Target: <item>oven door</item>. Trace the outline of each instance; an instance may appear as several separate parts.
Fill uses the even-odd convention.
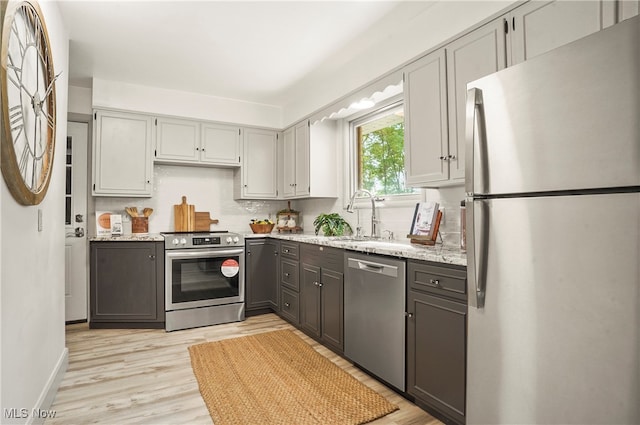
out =
[[[165,252],[165,298],[167,311],[244,302],[244,248],[236,249],[193,249],[170,251]]]

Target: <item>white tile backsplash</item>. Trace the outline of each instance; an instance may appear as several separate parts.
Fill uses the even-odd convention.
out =
[[[128,216],[124,210],[126,206],[142,208],[149,207],[155,209],[149,220],[149,233],[155,233],[174,230],[174,219],[173,206],[181,203],[181,197],[186,195],[188,204],[193,204],[198,212],[210,212],[211,218],[219,220],[219,224],[212,225],[211,230],[227,230],[241,232],[250,232],[249,221],[253,218],[275,218],[276,212],[286,207],[286,201],[237,201],[233,199],[234,168],[217,168],[165,165],[154,165],[154,186],[152,198],[100,197],[94,197],[96,211],[109,211],[123,214],[123,219]],[[90,235],[95,235],[95,229],[91,229]],[[128,223],[123,223],[126,231]]]
[[[211,218],[220,220],[219,224],[210,226],[212,230],[227,230],[239,232],[250,232],[249,221],[253,218],[261,219],[270,218],[275,221],[277,211],[287,208],[287,201],[244,200],[233,200],[234,169],[164,165],[154,165],[154,186],[152,198],[94,197],[96,211],[109,211],[122,214],[124,230],[130,232],[130,223],[124,208],[128,206],[136,206],[140,210],[145,207],[153,208],[154,212],[149,221],[149,233],[155,233],[174,230],[174,219],[173,206],[180,203],[183,195],[187,197],[187,203],[195,205],[195,211],[202,212],[210,211]],[[354,231],[359,222],[366,235],[370,234],[371,211],[369,207],[358,209],[352,214],[346,212],[342,198],[323,199],[291,200],[291,208],[301,211],[304,233],[314,234],[313,222],[319,213],[338,212],[350,223]],[[441,234],[447,244],[459,244],[460,220],[459,205],[464,196],[463,185],[439,189],[425,189],[426,199],[439,202],[444,213],[441,225]],[[381,232],[388,230],[394,233],[394,239],[405,239],[409,231],[413,217],[414,206],[391,207],[383,206],[378,209]],[[89,236],[95,236],[95,229],[90,229]]]

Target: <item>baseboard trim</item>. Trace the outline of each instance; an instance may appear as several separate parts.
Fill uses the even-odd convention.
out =
[[[54,415],[57,413],[50,410],[60,385],[67,370],[69,361],[69,355],[68,348],[65,347],[59,358],[57,363],[48,380],[44,388],[26,423],[35,425],[44,424],[45,420],[52,414]]]

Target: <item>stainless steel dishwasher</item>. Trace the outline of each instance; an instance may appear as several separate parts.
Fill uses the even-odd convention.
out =
[[[405,290],[406,282],[405,271],[406,265],[405,261],[381,256],[360,254],[346,251],[345,257],[344,312],[344,355],[358,365],[400,390],[405,391]]]

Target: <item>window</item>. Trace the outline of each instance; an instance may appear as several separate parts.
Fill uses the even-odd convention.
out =
[[[403,105],[397,103],[391,106],[359,118],[351,123],[352,133],[355,147],[356,173],[355,189],[365,189],[380,197],[386,197],[396,195],[404,195],[418,193],[417,189],[405,187],[404,151],[404,114]]]

